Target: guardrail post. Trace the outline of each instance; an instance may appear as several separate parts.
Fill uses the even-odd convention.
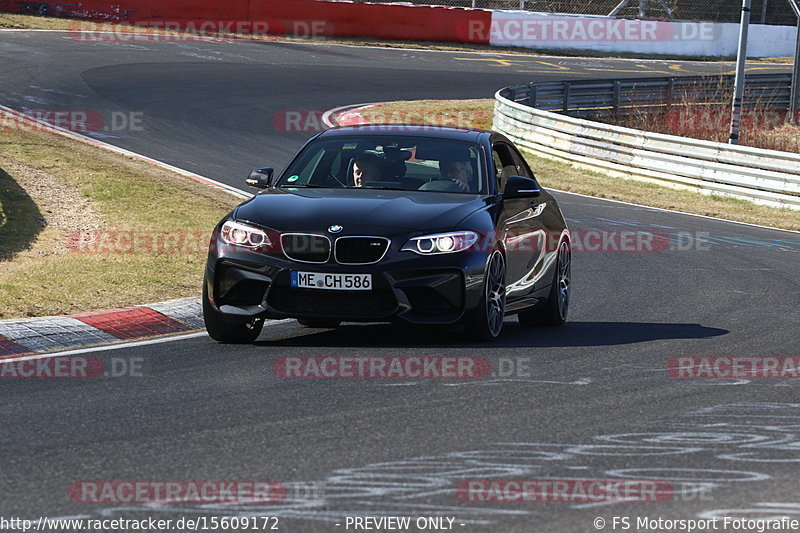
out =
[[[538,86],[533,83],[528,83],[528,105],[534,108],[537,106]]]
[[[729,138],[729,144],[738,144],[739,138],[740,123],[745,81],[746,52],[748,40],[748,30],[750,18],[751,0],[743,0],[742,5],[736,72],[734,84],[734,92],[731,116]]]
[[[566,114],[569,110],[571,83],[569,82],[563,82],[563,112]]]
[[[669,78],[667,87],[666,102],[666,109],[668,113],[671,108],[673,101],[673,95],[675,80],[674,78]]]
[[[612,100],[613,112],[613,118],[615,121],[618,119],[620,107],[620,94],[621,84],[619,80],[615,80],[613,83],[613,95]]]
[[[790,5],[797,18],[797,29],[795,55],[793,63],[793,73],[791,85],[790,96],[789,112],[787,116],[787,122],[793,125],[797,124],[798,99],[800,100],[798,93],[798,86],[800,83],[800,5],[797,0],[789,0]]]

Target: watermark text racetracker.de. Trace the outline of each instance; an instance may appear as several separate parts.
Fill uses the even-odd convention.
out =
[[[715,133],[728,130],[730,123],[730,110],[719,108],[699,108],[697,109],[675,109],[666,113],[666,125],[669,132],[680,135],[685,135],[695,133]],[[786,110],[774,109],[761,109],[757,110],[745,110],[741,113],[740,122],[741,129],[747,131],[763,131],[772,130],[789,123],[795,123],[800,117],[800,113]]]
[[[51,126],[76,133],[84,134],[105,133],[109,134],[127,132],[144,132],[144,112],[113,111],[105,112],[94,109],[63,109],[59,110],[45,109],[28,109],[21,113],[0,113],[0,132],[8,133],[17,132],[32,132],[45,131]]]
[[[144,377],[144,358],[138,357],[106,357],[102,358],[97,356],[61,356],[59,357],[26,357],[14,359],[0,360],[0,379],[84,379],[134,377]]]
[[[215,20],[211,19],[195,20],[139,20],[134,23],[121,23],[112,25],[82,21],[70,23],[68,33],[71,39],[78,42],[119,42],[123,43],[138,42],[229,42],[238,37],[270,41],[288,37],[307,39],[324,39],[334,34],[333,24],[327,20]]]
[[[795,379],[800,378],[800,357],[784,356],[675,356],[667,360],[666,371],[670,377],[681,379],[705,379],[709,378],[732,379]]]
[[[614,502],[663,502],[672,499],[673,489],[671,483],[659,480],[591,479],[553,479],[519,480],[474,479],[461,481],[457,486],[456,493],[460,500],[469,502],[512,503],[532,503],[537,502],[560,503]]]
[[[521,42],[652,42],[681,41],[712,41],[718,37],[719,31],[717,25],[710,23],[674,22],[646,20],[633,20],[597,17],[537,17],[508,15],[493,17],[490,23],[480,20],[472,20],[461,23],[457,31],[470,42],[487,40],[493,44],[517,44]]]
[[[263,503],[274,504],[282,502],[287,498],[287,489],[285,485],[276,481],[208,480],[185,481],[95,480],[86,480],[73,483],[68,489],[69,499],[76,503],[87,504],[167,503],[198,503],[202,504],[221,503]]]
[[[238,246],[226,244],[220,240],[211,243],[209,231],[157,231],[99,230],[74,232],[68,236],[66,245],[71,252],[94,254],[171,254],[206,253],[211,245],[219,251],[233,252],[242,251]],[[632,230],[573,230],[568,233],[573,253],[653,253],[673,251],[705,251],[710,249],[709,232],[669,232]],[[477,241],[464,253],[478,253],[493,250],[498,240],[502,240],[506,253],[533,253],[556,250],[563,235],[561,231],[527,230],[501,232],[489,232],[477,235]],[[267,238],[259,253],[281,253],[281,241],[279,233],[265,229]],[[306,243],[298,240],[296,247],[308,246],[308,252],[321,245],[317,239],[308,239]]]
[[[527,356],[486,358],[477,356],[280,356],[273,363],[273,372],[276,377],[283,379],[338,379],[437,380],[528,379],[537,376],[533,358]]]
[[[399,128],[412,125],[415,130],[422,126],[426,126],[431,128],[444,127],[472,128],[491,122],[491,112],[478,110],[462,111],[445,111],[410,109],[381,110],[380,108],[369,109],[368,118],[362,115],[360,111],[349,112],[345,111],[337,117],[337,122],[351,126],[356,125],[361,126],[362,131],[369,130],[371,124],[376,128],[383,124],[397,124]],[[326,127],[323,116],[327,111],[306,109],[295,109],[291,110],[280,110],[273,115],[273,126],[275,130],[284,133],[314,133],[324,131]]]

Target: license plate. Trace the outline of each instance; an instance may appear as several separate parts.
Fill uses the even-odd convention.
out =
[[[301,288],[335,290],[372,290],[372,274],[339,274],[291,271],[291,286]]]

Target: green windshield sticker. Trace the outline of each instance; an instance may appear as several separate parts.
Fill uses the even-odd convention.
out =
[[[356,144],[358,143],[347,143],[349,144],[345,144],[342,148],[344,150],[349,150],[356,149],[358,145]]]
[[[294,175],[287,178],[287,182],[290,183],[292,183],[296,181],[300,178],[298,175]]]

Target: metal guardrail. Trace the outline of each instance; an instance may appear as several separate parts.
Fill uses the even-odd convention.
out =
[[[510,100],[543,110],[556,112],[579,117],[620,116],[632,113],[660,111],[671,106],[684,105],[706,106],[712,104],[729,104],[733,90],[733,76],[697,77],[643,78],[619,80],[591,81],[571,81],[548,83],[535,83],[502,89],[499,94]],[[791,74],[753,75],[747,76],[745,88],[745,108],[789,109]]]
[[[765,205],[800,209],[800,154],[760,149],[648,132],[596,122],[582,117],[658,109],[682,103],[680,95],[690,88],[695,103],[701,98],[707,78],[665,79],[530,84],[499,90],[495,96],[494,129],[504,133],[518,144],[541,156],[557,159],[611,175],[656,181],[664,184],[750,200]],[[787,108],[790,75],[749,76],[749,101],[774,108]],[[718,77],[713,83],[720,87]]]

